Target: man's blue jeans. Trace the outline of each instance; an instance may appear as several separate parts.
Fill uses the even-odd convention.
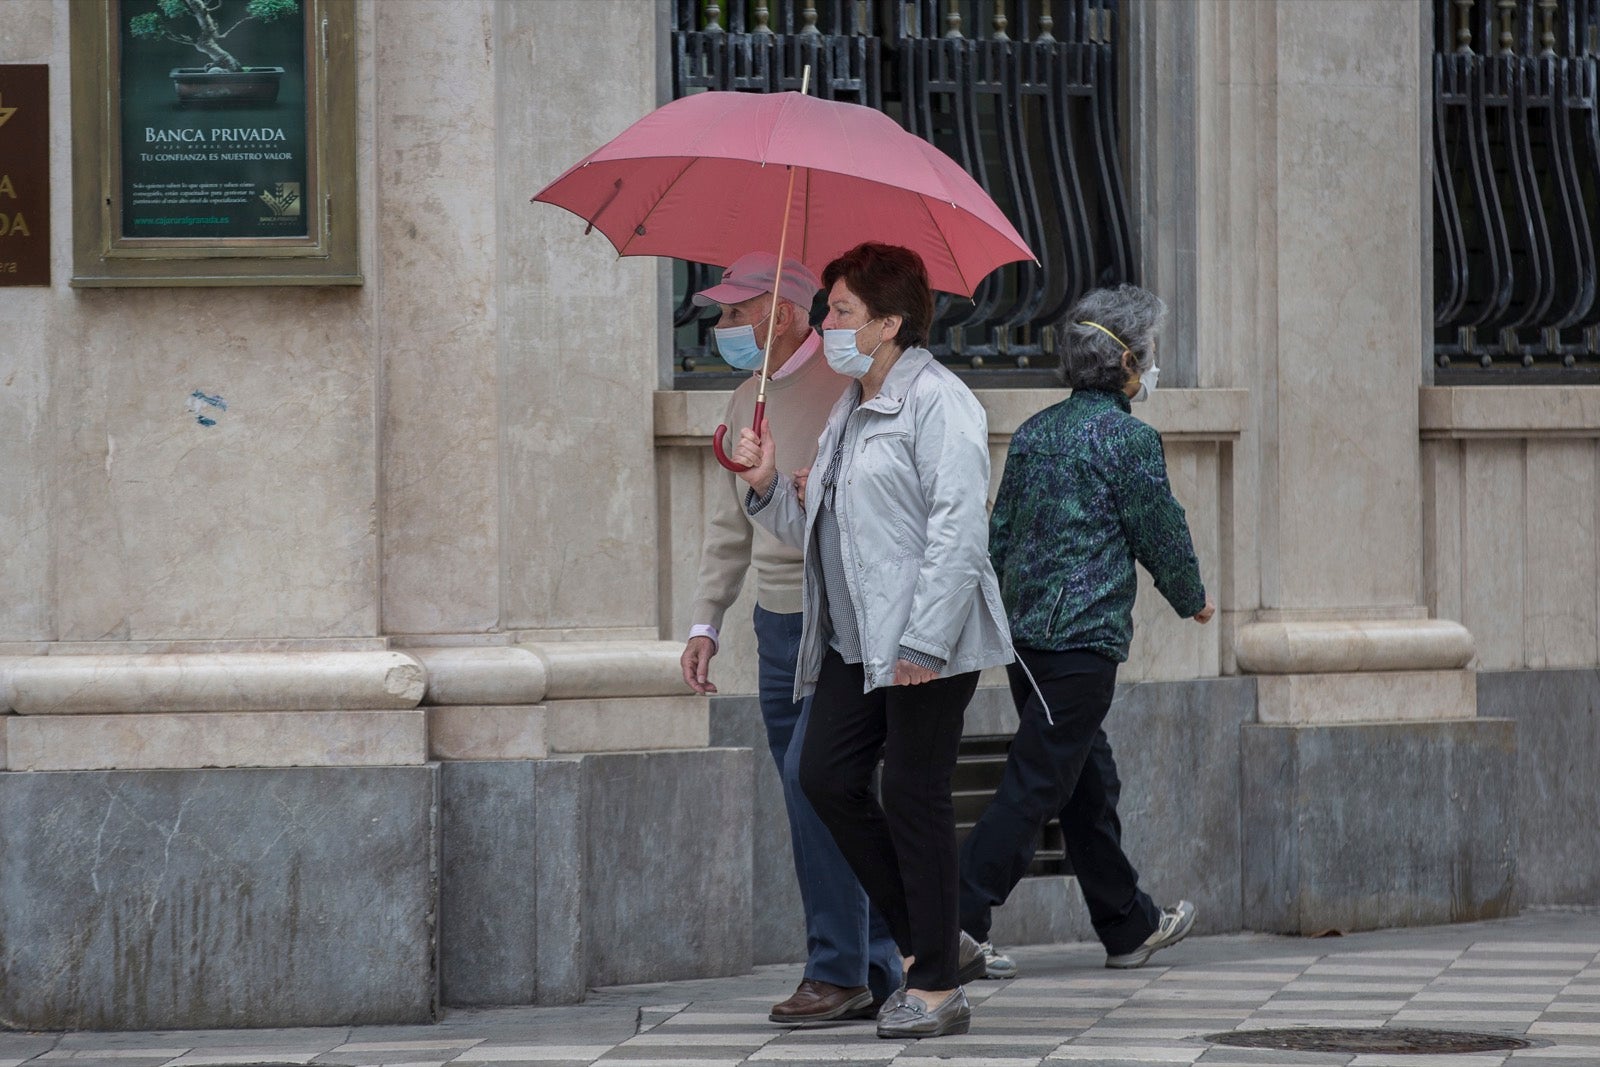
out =
[[[880,1000],[900,986],[902,958],[885,922],[869,905],[863,889],[831,836],[803,794],[799,784],[799,759],[811,700],[796,703],[792,699],[803,615],[773,613],[757,605],[753,613],[758,646],[760,702],[770,750],[780,774],[789,822],[793,855],[805,914],[807,933],[806,977],[845,987],[868,985],[875,1000]]]

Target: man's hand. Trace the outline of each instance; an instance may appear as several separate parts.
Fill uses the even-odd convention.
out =
[[[806,489],[809,477],[810,467],[794,471],[792,478],[799,504],[804,508],[806,501]]]
[[[1206,624],[1211,620],[1215,612],[1215,605],[1208,593],[1205,605],[1201,611],[1192,616],[1193,620],[1201,624]]]
[[[898,686],[909,685],[918,685],[937,680],[938,673],[932,669],[914,664],[901,658],[896,665],[894,679],[894,685]]]
[[[708,678],[710,662],[717,652],[717,646],[709,637],[701,635],[690,638],[680,659],[684,680],[699,696],[718,693],[717,687]]]

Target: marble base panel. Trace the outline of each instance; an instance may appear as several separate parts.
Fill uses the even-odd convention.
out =
[[[644,751],[706,747],[709,743],[707,698],[691,695],[582,699],[546,700],[546,737],[550,753],[570,753]]]
[[[0,995],[0,1027],[27,1030],[146,1030],[427,1023],[437,1015],[433,957],[437,856],[437,766],[395,767],[0,773]]]
[[[1322,724],[1432,720],[1473,718],[1476,714],[1476,674],[1468,670],[1266,675],[1256,678],[1260,722],[1278,724]]]
[[[550,752],[547,737],[547,709],[540,705],[517,705],[513,706],[442,706],[426,708],[431,758],[443,760],[534,760],[544,758]]]
[[[990,940],[1002,949],[1011,945],[1052,944],[1095,940],[1094,934],[1083,898],[1075,878],[1068,876],[1034,876],[1019,881],[1006,904],[993,911]]]
[[[711,699],[711,744],[752,749],[750,793],[752,812],[751,855],[753,963],[757,965],[806,961],[806,927],[779,773],[769,750],[758,699],[749,695]],[[1072,878],[1026,878],[1013,893],[1012,900],[994,912],[994,940],[1007,944],[1057,943],[1092,936],[1081,897]],[[967,712],[968,731],[976,724],[991,734],[1011,705],[1008,691],[997,688],[980,688]]]
[[[0,701],[23,714],[91,714],[329,709],[390,709],[415,707],[424,695],[426,676],[421,663],[397,651],[371,651],[62,655],[8,658],[0,663]]]
[[[1600,670],[1581,669],[1486,672],[1477,675],[1479,709],[1483,714],[1515,721],[1517,733],[1516,791],[1518,804],[1517,901],[1522,906],[1591,905],[1600,900],[1600,791],[1596,787],[1596,767],[1600,767]]]
[[[581,1002],[588,984],[582,923],[585,824],[582,797],[583,758],[445,763],[441,765],[441,852],[439,958],[441,999],[450,1006],[565,1004]]]
[[[1165,905],[1185,896],[1198,904],[1200,929],[1214,932],[1239,930],[1242,924],[1239,887],[1239,728],[1255,718],[1255,679],[1234,678],[1176,682],[1147,682],[1121,686],[1105,725],[1122,777],[1121,811],[1125,846],[1142,876],[1142,886]],[[758,702],[754,697],[716,697],[711,702],[712,743],[752,748],[752,879],[756,962],[796,962],[805,957],[804,924],[778,773],[768,752]],[[994,914],[993,940],[1000,944],[1052,943],[1093,938],[1079,890],[1071,877],[1027,877]],[[1010,735],[1018,722],[1008,689],[988,686],[978,689],[966,712],[965,731],[968,736]],[[1197,766],[1206,768],[1202,779],[1189,772]]]
[[[1249,929],[1297,935],[1496,918],[1512,914],[1517,867],[1517,724],[1500,718],[1472,720],[1383,724],[1298,726],[1246,725],[1240,735],[1243,911]]]
[[[980,685],[969,703],[964,716],[963,730],[964,736],[1010,736],[1015,733],[1018,723],[1018,717],[1013,699],[1003,675],[993,680],[980,677]]]
[[[806,929],[780,776],[769,747],[758,698],[751,696],[721,696],[710,699],[710,744],[719,746],[751,749],[750,775],[745,787],[751,808],[751,847],[748,863],[751,873],[753,963],[757,965],[802,962],[806,955]]]
[[[427,761],[427,723],[423,709],[381,711],[218,712],[193,714],[85,715],[22,715],[8,717],[6,766],[13,771],[48,771],[230,767],[314,767],[418,765]]]
[[[704,749],[696,751],[604,754],[586,757],[583,800],[587,827],[583,914],[590,985],[605,985],[742,974],[751,968],[750,905],[750,802],[747,790],[752,754],[746,749]]]
[[[1239,877],[1241,851],[1240,824],[1242,761],[1238,738],[1240,728],[1255,719],[1257,679],[1237,677],[1179,682],[1146,682],[1120,687],[1104,725],[1117,765],[1122,789],[1118,806],[1125,852],[1140,876],[1141,888],[1163,907],[1187,898],[1198,906],[1197,933],[1233,932],[1245,927]]]
[[[1187,898],[1198,906],[1197,929],[1203,932],[1231,932],[1243,927],[1238,874],[1240,781],[1239,728],[1256,717],[1255,678],[1229,678],[1174,682],[1142,682],[1119,686],[1104,726],[1117,766],[1122,789],[1118,805],[1125,851],[1140,876],[1141,888],[1163,906]],[[1004,906],[995,910],[993,938],[998,944],[1094,939],[1080,892],[1073,878],[1044,876],[1024,879]],[[967,711],[967,733],[1003,734],[1015,731],[1016,715],[1008,690],[980,690]]]
[[[592,986],[739,974],[752,967],[750,752],[740,749],[701,749],[692,751],[600,754],[541,761],[462,762],[441,765],[444,796],[440,940],[441,989],[446,1003],[456,1005],[571,1003]]]

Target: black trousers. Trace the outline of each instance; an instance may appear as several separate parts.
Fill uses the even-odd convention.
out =
[[[1089,651],[1054,652],[1020,648],[1016,649],[1048,701],[1055,725],[1047,720],[1032,686],[1017,664],[1008,666],[1012,695],[1021,717],[998,792],[961,848],[960,926],[979,941],[989,940],[992,907],[1003,904],[1032,861],[1039,832],[1052,816],[1059,815],[1065,846],[1097,934],[1109,954],[1118,955],[1137,949],[1159,925],[1160,911],[1138,885],[1138,875],[1123,852],[1116,806],[1121,792],[1114,759],[1102,726],[1114,695],[1117,663]]]
[[[909,989],[942,990],[956,987],[958,937],[956,837],[951,785],[967,705],[976,689],[976,671],[916,686],[883,687],[864,694],[863,666],[847,664],[831,648],[825,654],[803,744],[799,773],[802,789],[891,931],[903,955],[916,956],[907,980]],[[883,765],[880,807],[871,780],[881,754]]]

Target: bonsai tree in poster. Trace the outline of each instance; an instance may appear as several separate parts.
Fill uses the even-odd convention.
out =
[[[138,40],[167,40],[193,47],[209,59],[205,68],[174,68],[171,73],[180,102],[271,104],[275,100],[282,67],[245,66],[221,43],[233,32],[249,22],[270,23],[299,13],[298,0],[193,0],[156,0],[155,9],[134,16],[129,22],[129,33]],[[224,30],[218,20],[219,14],[234,21]]]

